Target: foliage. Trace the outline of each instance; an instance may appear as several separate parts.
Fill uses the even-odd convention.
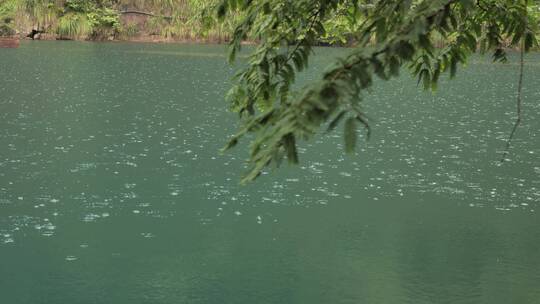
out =
[[[0,17],[1,21],[5,22],[6,20],[4,19],[8,18],[10,19],[14,18],[14,15],[18,4],[16,0],[2,0],[0,3]]]
[[[95,35],[103,31],[114,32],[117,28],[119,24],[119,17],[117,11],[109,7],[115,1],[103,1],[97,0],[93,1],[81,0],[3,0],[0,4],[0,17],[8,12],[12,19],[19,19],[28,18],[31,22],[32,27],[40,31],[52,31],[57,32],[60,36],[73,38],[86,37],[89,35]]]
[[[120,25],[118,12],[104,5],[105,4],[101,1],[71,0],[67,0],[62,8],[59,19],[58,34],[73,37],[87,36],[89,35],[95,39],[101,39],[107,36],[111,36],[118,30]]]
[[[14,19],[16,10],[16,6],[17,2],[13,0],[6,0],[1,2],[0,9],[0,36],[13,36],[16,32],[14,28]]]
[[[9,23],[3,23],[1,24],[0,25],[0,37],[7,37],[12,36],[16,34],[16,31],[11,27]]]
[[[132,22],[127,23],[119,26],[118,29],[118,36],[121,38],[130,38],[135,36],[139,34],[139,29],[136,23]]]
[[[8,9],[12,16],[17,15],[19,20],[27,19],[31,22],[22,26],[21,30],[25,30],[30,26],[38,30],[57,34],[64,38],[85,39],[101,39],[111,37],[132,37],[143,32],[148,32],[159,35],[165,38],[185,38],[190,39],[197,38],[220,39],[225,38],[232,29],[234,19],[226,22],[217,23],[214,16],[208,13],[220,0],[74,0],[0,0],[0,16]],[[121,24],[120,16],[125,9],[141,12],[149,18],[144,26],[139,26],[128,20],[125,24]]]
[[[360,103],[363,92],[371,86],[376,77],[386,81],[398,75],[402,67],[408,67],[425,89],[435,89],[441,73],[449,73],[453,78],[459,66],[473,51],[491,52],[495,61],[506,61],[505,47],[523,47],[526,52],[537,43],[538,3],[524,0],[297,0],[222,0],[218,8],[218,16],[224,19],[232,12],[241,12],[242,18],[236,25],[230,47],[230,60],[234,61],[244,39],[256,39],[260,41],[249,57],[249,61],[236,76],[236,84],[228,94],[234,108],[239,112],[243,126],[225,148],[234,147],[245,134],[255,134],[250,150],[250,169],[243,182],[254,180],[268,165],[279,165],[284,158],[293,164],[298,162],[297,142],[313,137],[325,125],[331,130],[344,120],[346,152],[352,152],[355,145],[359,126],[366,128],[369,137],[369,125]],[[321,79],[300,90],[291,92],[291,87],[297,74],[306,68],[314,45],[318,43],[319,37],[340,37],[339,32],[345,37],[354,37],[356,45],[346,57],[340,59],[322,75]],[[444,40],[444,48],[435,48],[434,37]]]
[[[234,13],[229,19],[222,22],[216,22],[217,20],[212,13],[218,2],[217,0],[169,0],[167,5],[163,5],[156,7],[153,11],[155,15],[147,23],[148,29],[154,33],[166,38],[208,39],[220,40],[227,39],[229,34],[232,30],[237,17]],[[152,8],[151,4],[148,8]]]
[[[70,12],[65,14],[58,19],[57,31],[61,36],[74,37],[79,37],[88,35],[91,30],[91,26],[86,14]]]
[[[365,20],[365,16],[358,6],[353,6],[341,4],[337,6],[336,10],[327,18],[323,22],[323,26],[325,31],[320,38],[321,42],[333,45],[339,44],[340,45],[347,45],[353,43],[356,39],[355,34],[359,31],[360,27]]]

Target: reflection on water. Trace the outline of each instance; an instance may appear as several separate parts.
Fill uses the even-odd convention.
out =
[[[366,110],[373,119],[374,136],[353,157],[343,155],[341,134],[330,134],[300,147],[302,165],[265,173],[261,179],[245,188],[238,185],[245,155],[241,149],[222,155],[218,151],[235,129],[235,115],[225,111],[224,95],[233,70],[223,62],[223,47],[163,45],[38,42],[23,44],[19,50],[0,53],[0,147],[0,259],[2,298],[8,303],[276,303],[536,303],[540,297],[540,222],[537,214],[540,198],[539,121],[538,65],[527,65],[525,92],[525,118],[507,162],[500,166],[499,159],[513,121],[517,66],[513,65],[490,65],[476,57],[452,84],[442,85],[438,94],[422,93],[406,75],[391,83],[379,83],[373,93],[364,96]],[[319,49],[312,70],[320,71],[337,50]],[[305,75],[302,81],[314,78],[316,73]],[[535,63],[537,54],[527,59]]]

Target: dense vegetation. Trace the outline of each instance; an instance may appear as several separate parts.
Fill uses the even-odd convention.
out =
[[[236,9],[218,22],[216,18],[220,0],[52,0],[0,0],[0,35],[29,34],[32,30],[45,34],[50,38],[63,39],[87,39],[94,40],[117,39],[133,39],[142,36],[175,40],[203,40],[220,41],[229,40],[237,23],[242,19],[241,10]],[[340,45],[349,44],[354,41],[354,32],[358,30],[359,20],[337,10],[333,15],[325,20],[325,32],[318,39],[318,43]],[[257,40],[258,36],[254,33],[247,38]],[[135,17],[141,17],[142,21]]]
[[[149,1],[127,0],[0,0],[0,27],[5,30],[0,34],[28,33],[33,31],[46,34],[53,38],[68,39],[89,39],[93,40],[116,39],[129,39],[141,36],[152,36],[165,39],[204,39],[221,40],[226,39],[233,26],[234,18],[217,24],[208,12],[217,2],[213,0],[153,0]]]

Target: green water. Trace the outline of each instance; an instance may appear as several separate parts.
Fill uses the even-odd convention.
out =
[[[247,152],[242,147],[224,155],[217,152],[236,128],[236,115],[227,112],[224,97],[233,70],[225,64],[224,47],[198,46],[56,42],[25,42],[18,50],[0,48],[0,304],[67,303],[412,303],[540,303],[540,103],[540,54],[527,57],[524,99],[525,123],[519,130],[508,161],[500,167],[501,150],[512,127],[518,65],[490,65],[488,59],[474,58],[453,82],[444,81],[436,95],[420,91],[407,74],[392,83],[379,84],[365,99],[364,107],[373,121],[374,137],[353,156],[344,156],[339,132],[302,145],[300,166],[280,169],[247,186],[238,186]],[[314,78],[339,50],[319,49],[311,70],[302,80]]]

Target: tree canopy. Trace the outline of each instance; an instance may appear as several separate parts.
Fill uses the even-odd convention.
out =
[[[225,148],[232,148],[247,134],[253,134],[249,160],[251,166],[243,182],[254,180],[267,166],[278,165],[285,159],[292,163],[299,162],[297,145],[300,140],[310,139],[324,128],[331,130],[343,123],[346,152],[354,152],[359,128],[366,128],[366,138],[370,135],[369,122],[361,107],[362,93],[372,85],[375,78],[386,80],[396,77],[404,67],[410,69],[425,89],[435,89],[442,73],[455,77],[459,65],[475,52],[491,53],[495,61],[506,61],[507,48],[522,49],[525,53],[537,45],[538,13],[538,1],[516,0],[259,0],[222,0],[216,9],[220,18],[226,18],[230,13],[240,14],[241,18],[236,25],[230,47],[230,60],[234,61],[245,39],[255,39],[259,42],[251,53],[247,64],[236,74],[235,83],[228,96],[234,109],[241,115],[242,127]],[[315,46],[322,38],[354,42],[354,46],[346,56],[338,60],[314,82],[299,90],[292,90],[292,85],[298,73],[306,68]]]

